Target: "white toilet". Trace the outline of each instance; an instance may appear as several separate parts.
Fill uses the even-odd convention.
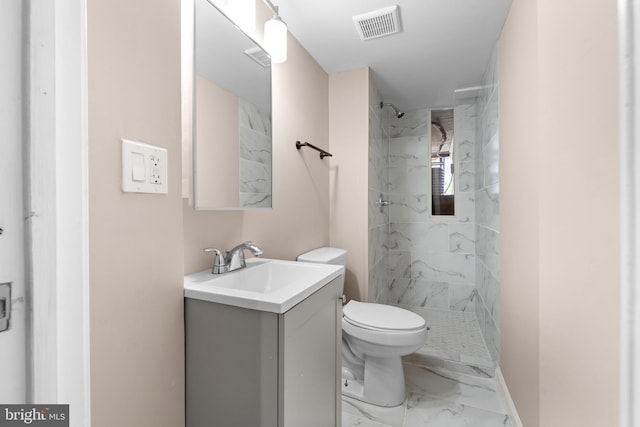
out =
[[[400,405],[405,401],[406,393],[401,356],[415,352],[425,344],[427,336],[427,330],[424,319],[420,316],[403,308],[380,304],[359,302],[352,300],[343,307],[342,335],[342,394],[375,405],[389,407]],[[346,265],[346,250],[324,247],[299,255],[298,261],[331,264]]]

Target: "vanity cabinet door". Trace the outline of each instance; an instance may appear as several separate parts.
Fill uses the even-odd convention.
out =
[[[279,384],[280,406],[279,427],[314,427],[341,426],[341,389],[340,385],[341,369],[341,305],[339,297],[342,293],[343,279],[340,277],[331,282],[311,296],[282,315],[279,322],[280,350],[279,364],[281,379]]]
[[[247,309],[193,299],[185,297],[186,369],[186,427],[276,427],[278,423],[278,314]]]

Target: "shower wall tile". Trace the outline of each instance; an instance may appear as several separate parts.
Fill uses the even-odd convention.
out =
[[[389,296],[389,290],[387,284],[387,278],[386,274],[387,268],[387,262],[386,258],[382,258],[379,262],[372,266],[369,271],[369,299],[370,301],[379,303],[388,301]]]
[[[500,249],[499,245],[500,236],[499,232],[489,228],[478,225],[476,229],[476,237],[477,241],[476,250],[478,261],[482,262],[492,275],[498,278],[500,277]]]
[[[496,85],[493,90],[484,98],[484,104],[478,106],[478,117],[481,118],[480,122],[482,135],[483,133],[484,142],[489,141],[487,135],[492,135],[497,132],[499,123],[499,116],[498,112],[499,108],[499,101],[498,103],[499,92]]]
[[[431,222],[427,223],[390,223],[389,247],[390,249],[402,251],[427,253],[448,252],[449,246],[449,232],[447,223],[439,222]]]
[[[382,295],[385,293],[384,286],[386,286],[386,280],[383,280],[383,283],[380,283],[378,276],[376,276],[376,269],[372,268],[369,268],[368,275],[368,302],[384,304],[386,300],[386,297]]]
[[[486,276],[488,273],[483,263],[479,259],[477,256],[476,265],[476,276],[477,280],[476,285],[476,290],[478,294],[478,298],[482,300],[483,305],[487,299],[489,282]]]
[[[461,193],[464,192],[471,192],[475,191],[475,164],[472,160],[467,162],[459,162],[458,172],[456,176],[457,180],[457,191]]]
[[[408,165],[429,165],[430,157],[430,144],[426,134],[425,135],[410,136],[391,138],[389,141],[389,167],[405,167]]]
[[[369,172],[368,181],[369,188],[375,189],[379,191],[386,191],[387,181],[386,175],[387,173],[387,158],[384,141],[384,136],[381,128],[381,124],[375,115],[369,114],[374,118],[369,121],[369,141],[368,168]]]
[[[490,228],[495,230],[499,230],[500,223],[499,216],[499,184],[497,183],[490,186],[479,189],[476,193],[477,202],[476,211],[476,223],[482,226]]]
[[[389,113],[393,110],[387,106],[383,109],[386,113],[385,128],[390,138],[393,138],[407,136],[421,136],[429,134],[429,127],[428,109],[422,109],[404,112],[406,113],[402,118],[398,119],[394,115]]]
[[[428,193],[420,194],[395,194],[389,194],[389,200],[391,204],[389,207],[389,216],[391,221],[398,222],[411,222],[428,221],[430,209],[430,197]]]
[[[473,284],[465,285],[460,284],[449,286],[449,309],[453,311],[463,311],[471,313],[475,313],[476,308],[475,305],[477,297],[477,293]]]
[[[369,189],[368,202],[368,209],[369,227],[388,226],[389,222],[389,208],[387,207],[381,209],[378,203],[381,196],[381,191],[372,189]],[[388,196],[382,195],[383,199],[388,199]]]
[[[387,245],[386,240],[387,242],[388,229],[386,225],[382,225],[384,226],[369,228],[369,266],[373,266],[385,257],[386,257],[388,252]]]
[[[482,86],[482,90],[479,99],[479,105],[483,106],[487,105],[487,101],[489,97],[492,93],[498,89],[498,50],[496,45],[493,50],[491,57],[486,67],[485,71],[483,75]]]
[[[475,186],[476,150],[475,146],[477,110],[474,104],[455,107],[455,167],[457,171],[455,216],[431,216],[430,163],[431,150],[430,142],[429,109],[407,112],[404,118],[399,120],[392,116],[383,116],[383,127],[389,134],[389,207],[388,266],[389,293],[386,302],[411,306],[427,306],[444,310],[474,311],[477,297],[474,286],[476,270],[475,255]]]
[[[453,223],[449,225],[449,252],[460,253],[475,254],[475,250],[476,240],[475,236],[476,232],[474,224],[458,223]]]
[[[447,283],[441,282],[433,282],[411,279],[395,278],[391,280],[389,300],[388,303],[395,304],[408,305],[440,309],[449,309],[449,287]]]
[[[476,318],[480,327],[483,337],[486,335],[485,332],[485,318],[487,310],[486,311],[485,305],[480,296],[478,294],[478,298],[475,305],[475,312]]]
[[[396,278],[411,278],[411,252],[403,252],[390,250],[388,254],[388,276]]]
[[[483,151],[480,144],[477,144],[475,159],[475,179],[474,186],[476,191],[482,189],[484,185],[485,177],[484,179],[485,174],[485,170],[483,169],[484,161],[483,155]]]
[[[460,138],[463,132],[468,132],[464,135],[470,135],[466,138],[474,139],[476,127],[477,108],[475,102],[470,104],[460,105],[455,107],[455,120],[457,123],[455,127],[456,133],[456,139]]]
[[[468,192],[466,193],[459,193],[456,197],[455,203],[456,219],[458,222],[465,223],[473,223],[475,219],[475,193]]]
[[[498,326],[495,324],[493,319],[488,312],[485,315],[485,323],[482,329],[487,347],[491,356],[494,361],[499,361],[500,341],[500,335]]]
[[[484,186],[489,186],[499,182],[499,172],[498,168],[499,162],[499,137],[498,133],[493,133],[491,138],[483,148],[483,163],[482,168],[484,172]]]
[[[498,361],[499,349],[500,295],[500,262],[499,231],[500,227],[499,204],[499,90],[497,70],[497,48],[495,48],[485,73],[482,92],[477,107],[478,115],[476,147],[475,193],[476,205],[476,289],[478,294],[476,313],[487,345],[494,361]]]
[[[483,281],[485,282],[485,293],[482,297],[488,312],[496,325],[500,325],[500,289],[498,280],[487,270],[485,270]]]
[[[474,161],[476,157],[476,150],[474,142],[475,138],[475,129],[473,132],[469,131],[459,134],[461,135],[456,134],[456,154],[455,154],[460,162]]]
[[[496,88],[487,98],[487,103],[482,110],[481,119],[482,147],[491,140],[492,136],[498,134],[499,126],[499,95]]]
[[[408,165],[401,167],[389,167],[389,192],[393,193],[412,194],[424,194],[430,182],[430,165]]]
[[[455,283],[455,282],[473,284],[475,280],[475,255],[465,254],[431,253],[417,253],[412,257],[411,272],[413,278],[436,282]]]
[[[384,112],[379,106],[380,96],[374,81],[370,78],[369,83],[369,133],[368,156],[368,271],[368,295],[369,301],[384,302],[389,299],[388,274],[388,245],[389,223],[389,208],[383,208],[382,213],[376,203],[383,194],[383,199],[388,200],[388,159],[389,149],[388,138],[383,128]]]

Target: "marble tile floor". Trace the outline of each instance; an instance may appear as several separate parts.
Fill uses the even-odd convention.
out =
[[[437,310],[420,307],[402,306],[421,315],[430,329],[428,335],[426,344],[415,353],[404,358],[404,362],[422,366],[442,368],[450,371],[490,378],[494,376],[496,365],[490,355],[482,335],[475,313]]]
[[[495,378],[485,378],[448,371],[444,369],[419,366],[404,363],[407,398],[403,404],[394,408],[381,408],[346,397],[342,398],[342,427],[420,427],[424,426],[437,427],[485,427],[514,426],[508,414],[506,400],[500,386]]]
[[[423,316],[430,329],[426,344],[415,353],[403,358],[407,393],[407,400],[397,408],[381,408],[349,398],[343,397],[342,404],[343,427],[419,427],[423,426],[446,427],[494,427],[515,425],[509,417],[504,393],[495,377],[495,362],[491,359],[474,313],[434,310],[420,307],[402,306]]]

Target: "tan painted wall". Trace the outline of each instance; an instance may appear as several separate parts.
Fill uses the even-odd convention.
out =
[[[183,282],[182,212],[180,188],[181,138],[180,113],[180,1],[128,0],[97,1],[88,0],[88,81],[90,272],[91,372],[91,410],[93,427],[132,426],[178,427],[184,425],[184,354],[182,290]],[[169,165],[169,195],[124,194],[121,190],[121,137],[168,148]]]
[[[541,425],[565,425],[598,426],[618,424],[618,283],[617,96],[616,37],[616,2],[569,0],[562,1],[542,0],[539,10],[541,32],[540,43],[540,88],[544,106],[539,112],[541,128],[548,137],[542,141],[543,154],[554,152],[560,168],[555,168],[555,175],[541,173],[540,214],[541,232],[540,237]],[[548,172],[550,167],[545,163],[540,172]]]
[[[345,293],[348,298],[363,301],[368,301],[368,182],[369,116],[369,68],[363,68],[329,75],[330,142],[331,151],[334,156],[331,160],[331,218],[330,245],[348,250],[348,263],[345,278]]]
[[[500,309],[501,313],[500,334],[500,366],[524,425],[528,427],[538,426],[540,406],[539,329],[539,208],[538,204],[539,180],[538,141],[540,137],[538,128],[537,75],[537,5],[535,1],[515,1],[512,5],[499,44],[500,184],[500,264],[501,272]]]
[[[500,42],[500,92],[502,260],[502,369],[525,426],[612,426],[618,424],[618,274],[616,58],[616,2],[531,0],[514,2]]]
[[[213,260],[210,254],[203,253],[202,249],[209,246],[227,249],[245,240],[251,240],[264,250],[264,257],[294,260],[297,255],[314,248],[329,245],[329,157],[321,160],[317,152],[304,147],[300,152],[294,147],[297,140],[305,141],[329,150],[329,136],[328,77],[324,71],[290,34],[288,44],[288,59],[285,63],[273,65],[273,208],[265,210],[231,211],[195,211],[184,202],[184,268],[185,274],[210,268]]]

